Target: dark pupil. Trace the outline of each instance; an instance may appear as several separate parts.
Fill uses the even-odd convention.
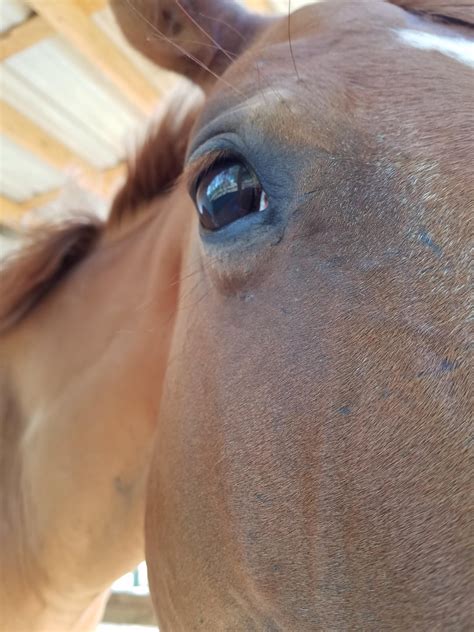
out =
[[[200,181],[196,191],[195,199],[200,218],[201,225],[208,230],[216,230],[250,213],[259,211],[262,195],[262,188],[256,176],[242,163],[227,163],[214,166]]]

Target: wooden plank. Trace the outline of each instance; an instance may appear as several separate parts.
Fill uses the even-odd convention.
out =
[[[0,223],[5,222],[16,222],[20,219],[24,212],[21,204],[12,201],[0,195]]]
[[[88,170],[87,174],[83,173],[77,179],[78,186],[83,186],[86,191],[89,191],[105,199],[111,199],[118,187],[125,178],[127,168],[125,163],[121,163],[111,168],[101,171]],[[15,202],[4,197],[0,196],[0,223],[4,222],[9,225],[15,226],[24,214],[49,205],[55,202],[65,190],[64,188],[59,188],[39,194],[23,202]]]
[[[77,166],[86,171],[90,170],[91,166],[60,142],[51,136],[44,130],[35,123],[4,101],[0,99],[0,128],[2,132],[19,145],[36,156],[41,160],[53,167],[59,169],[63,169],[67,166],[72,164]]]
[[[77,0],[78,4],[81,8],[84,11],[89,15],[102,10],[108,6],[108,0]]]
[[[0,62],[17,53],[30,47],[48,37],[55,35],[55,33],[51,26],[42,18],[38,16],[33,16],[21,24],[11,29],[4,34],[0,36]]]
[[[34,15],[22,23],[14,27],[5,33],[0,35],[0,62],[15,54],[20,52],[38,43],[44,39],[56,35],[56,32],[50,24],[42,17],[38,15]],[[105,8],[108,4],[107,0],[78,0],[80,7],[86,14],[90,15]]]
[[[84,187],[84,189],[106,199],[110,199],[113,195],[119,185],[124,179],[126,175],[126,163],[121,163],[111,168],[101,171],[90,171],[80,174],[76,181],[78,185]],[[19,203],[20,209],[20,215],[48,205],[52,203],[64,192],[64,188],[61,188],[39,194],[23,202]]]
[[[156,105],[159,95],[138,69],[93,21],[89,19],[87,14],[81,5],[81,0],[29,0],[29,5],[86,58],[106,75],[119,89],[133,103],[146,113],[150,113]]]

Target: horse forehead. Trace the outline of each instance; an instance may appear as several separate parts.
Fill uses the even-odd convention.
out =
[[[387,2],[357,3],[323,2],[304,7],[290,16],[284,17],[269,27],[264,37],[247,51],[246,55],[230,68],[229,79],[235,89],[241,88],[244,93],[254,92],[255,96],[247,99],[247,105],[252,112],[258,105],[262,108],[271,107],[289,99],[298,100],[304,93],[301,85],[307,78],[325,74],[333,75],[326,88],[344,78],[345,72],[353,79],[355,74],[380,74],[386,80],[387,65],[392,65],[399,73],[401,62],[408,77],[413,69],[413,90],[418,88],[417,70],[426,69],[426,64],[439,67],[443,75],[446,68],[456,76],[463,71],[461,66],[474,68],[474,41],[463,28],[460,32],[451,26],[411,14]],[[439,78],[431,74],[424,77],[424,85],[431,81],[436,85]],[[453,60],[458,62],[457,67],[450,64]]]
[[[237,127],[252,136],[251,143],[266,142],[275,136],[289,150],[315,146],[331,152],[363,129],[364,139],[395,136],[400,146],[410,149],[410,138],[400,138],[400,127],[410,130],[425,129],[427,110],[434,119],[451,107],[452,92],[467,103],[472,97],[472,83],[466,80],[466,72],[471,74],[474,57],[474,42],[464,34],[459,35],[455,29],[410,14],[388,3],[374,2],[354,7],[352,3],[322,3],[306,7],[292,15],[289,23],[286,17],[271,25],[260,41],[250,48],[228,71],[207,102],[195,132],[208,126],[217,129],[220,121],[237,120]],[[440,128],[428,146],[433,158],[445,154],[444,133]],[[422,97],[431,89],[436,94],[436,99],[428,100]],[[463,121],[455,119],[459,135],[463,135]],[[288,36],[291,31],[291,46]]]

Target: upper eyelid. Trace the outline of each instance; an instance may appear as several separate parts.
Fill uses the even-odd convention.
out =
[[[227,148],[225,149],[221,149],[211,150],[190,161],[186,166],[183,175],[188,191],[193,194],[200,178],[204,175],[215,165],[220,161],[233,159],[237,161],[247,162],[238,153]]]
[[[188,185],[188,189],[193,183],[193,179],[197,178],[203,169],[209,169],[219,158],[226,159],[232,158],[242,161],[251,166],[251,163],[244,157],[248,153],[246,145],[240,136],[234,132],[230,131],[221,131],[205,139],[196,146],[193,146],[194,142],[191,143],[192,150],[187,156],[183,172],[183,176]]]

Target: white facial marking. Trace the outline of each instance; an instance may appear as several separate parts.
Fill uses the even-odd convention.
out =
[[[474,42],[464,38],[455,36],[451,37],[438,35],[418,30],[403,29],[397,31],[398,37],[410,46],[423,50],[434,50],[446,55],[470,67],[474,68]]]

